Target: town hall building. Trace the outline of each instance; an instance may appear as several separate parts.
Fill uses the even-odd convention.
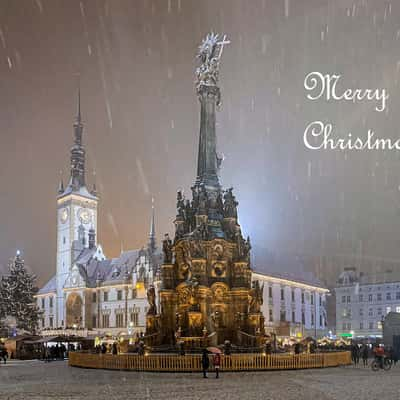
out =
[[[57,240],[56,273],[37,293],[37,304],[43,312],[39,327],[44,335],[56,329],[73,329],[77,331],[92,331],[96,333],[113,334],[128,333],[132,334],[144,332],[147,307],[146,289],[154,283],[162,255],[157,251],[155,234],[154,205],[152,209],[150,231],[148,244],[141,249],[125,251],[117,258],[107,259],[101,246],[97,241],[98,208],[99,198],[95,185],[89,190],[85,180],[85,148],[83,144],[83,126],[80,107],[80,92],[78,98],[78,112],[74,126],[74,142],[70,154],[70,178],[66,188],[60,180],[57,199]]]

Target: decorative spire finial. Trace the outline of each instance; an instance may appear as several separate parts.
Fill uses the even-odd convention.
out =
[[[58,194],[60,194],[64,193],[64,185],[62,177],[62,172],[60,169],[60,177],[58,190]]]
[[[151,220],[149,238],[149,248],[151,252],[154,252],[156,249],[155,227],[155,212],[154,201],[154,197],[152,197],[152,207],[151,212],[152,212],[151,216]]]

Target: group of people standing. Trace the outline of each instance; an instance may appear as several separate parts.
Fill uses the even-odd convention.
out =
[[[207,349],[203,349],[202,354],[202,364],[203,378],[208,378],[207,373],[210,366],[210,364],[209,353]],[[220,378],[219,377],[219,372],[221,361],[221,354],[219,353],[214,353],[212,359],[216,375],[216,379]]]
[[[360,347],[358,344],[354,343],[351,346],[351,354],[352,360],[355,366],[359,365],[360,359],[362,359],[364,367],[368,366],[369,352],[369,348],[367,344],[364,344]]]
[[[383,357],[387,357],[395,366],[398,361],[394,349],[390,347],[386,349],[381,345],[374,345],[371,351],[369,345],[365,343],[360,345],[356,343],[352,343],[351,348],[351,354],[352,360],[355,366],[358,366],[361,358],[362,360],[364,368],[368,366],[368,360],[370,357],[370,355],[373,355],[375,359],[379,359],[380,361]]]

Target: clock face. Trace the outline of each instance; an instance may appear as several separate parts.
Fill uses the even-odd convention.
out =
[[[90,211],[84,208],[80,208],[78,212],[78,217],[82,224],[88,224],[91,220],[91,216]]]
[[[67,208],[63,208],[61,211],[60,218],[62,223],[63,223],[67,222],[68,218],[69,215],[68,210]]]

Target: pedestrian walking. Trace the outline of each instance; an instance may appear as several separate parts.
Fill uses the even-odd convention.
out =
[[[209,360],[208,351],[205,349],[203,349],[202,354],[202,364],[203,378],[209,378],[207,377],[207,373],[209,366]]]
[[[213,358],[213,362],[216,374],[216,379],[220,378],[219,377],[219,372],[221,360],[221,355],[219,353],[215,353]]]
[[[0,358],[4,359],[3,360],[3,363],[6,364],[8,356],[8,354],[7,350],[3,347],[1,347],[0,350]]]
[[[364,344],[361,350],[361,354],[363,362],[363,366],[365,367],[368,366],[369,350],[368,345],[366,344]]]
[[[113,342],[112,347],[112,353],[113,355],[117,355],[118,354],[117,343],[115,342]]]
[[[360,354],[359,348],[357,344],[353,343],[351,346],[351,354],[352,360],[355,366],[357,366],[359,362]]]

